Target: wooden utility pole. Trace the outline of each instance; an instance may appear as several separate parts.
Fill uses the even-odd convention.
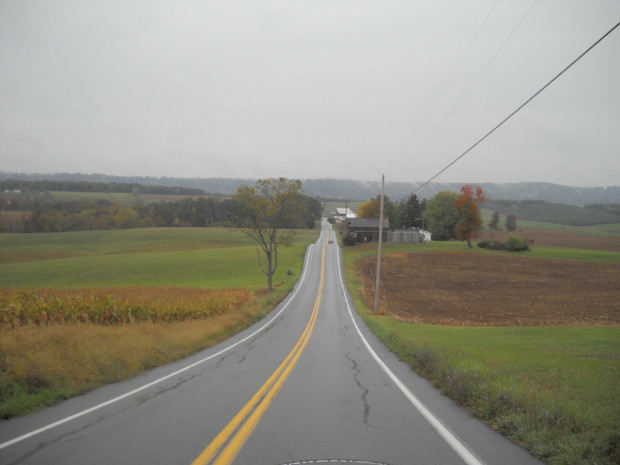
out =
[[[384,199],[384,175],[382,175],[381,199],[380,204],[379,232],[378,245],[377,267],[376,274],[375,296],[373,313],[377,313],[379,310],[379,296],[380,284],[381,262],[382,247],[383,231],[383,221]]]

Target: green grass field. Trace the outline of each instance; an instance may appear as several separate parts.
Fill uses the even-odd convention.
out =
[[[142,204],[147,204],[152,202],[167,201],[179,201],[189,197],[196,197],[189,195],[159,194],[141,194],[114,192],[84,192],[62,191],[51,191],[50,193],[54,200],[60,202],[81,202],[85,201],[94,202],[100,200],[104,200],[116,203],[122,206],[129,207]],[[207,198],[211,195],[205,195]]]
[[[620,224],[603,224],[588,226],[576,226],[556,224],[537,221],[517,220],[518,228],[530,228],[528,227],[555,229],[586,236],[616,236],[620,230]]]
[[[579,234],[588,236],[591,235],[595,236],[604,235],[616,235],[620,230],[620,223],[608,224],[600,224],[589,226],[576,226],[540,221],[525,220],[517,218],[517,225],[518,229],[523,228],[539,228],[558,229]],[[481,215],[483,220],[483,224],[486,228],[494,211],[486,208],[481,208]],[[505,215],[500,215],[499,226],[500,228],[504,228],[504,224],[506,219]]]
[[[50,193],[53,197],[55,201],[68,202],[94,201],[99,200],[105,200],[117,203],[124,206],[131,206],[138,203],[138,198],[132,193],[128,193],[112,192],[108,193],[98,192],[82,192],[60,191],[51,191]]]
[[[221,228],[154,228],[140,229],[37,234],[0,234],[0,284],[10,287],[47,287],[66,288],[134,286],[174,286],[219,288],[242,287],[254,289],[266,286],[266,279],[258,267],[255,242],[240,232]],[[290,270],[298,277],[306,246],[316,238],[316,231],[300,230],[297,234],[294,247],[280,247],[279,266],[273,283],[281,282]]]
[[[37,234],[0,234],[0,264],[11,262],[21,262],[54,258],[71,258],[75,257],[143,252],[160,252],[218,248],[228,246],[252,245],[253,241],[238,231],[221,228],[147,228],[141,229],[107,230]]]
[[[422,325],[397,321],[385,315],[377,315],[365,306],[360,293],[361,284],[355,265],[358,260],[377,253],[372,247],[343,248],[347,283],[358,310],[372,330],[396,353],[417,371],[430,379],[445,393],[469,409],[474,414],[549,463],[566,464],[591,463],[614,465],[620,461],[620,327],[466,327]],[[546,247],[535,247],[530,251],[517,254],[535,259],[579,260],[607,263],[620,263],[620,253]],[[511,256],[511,252],[495,252],[478,249],[467,250],[464,244],[455,242],[415,245],[387,244],[383,253],[405,252],[452,251],[480,254],[496,253]]]

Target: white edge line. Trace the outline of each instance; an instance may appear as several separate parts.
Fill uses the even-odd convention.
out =
[[[229,346],[213,354],[176,371],[135,389],[126,393],[62,419],[0,444],[0,450],[44,432],[88,414],[133,395],[180,374],[194,367],[214,358],[247,341],[272,324],[284,311],[294,299],[302,285],[309,267],[308,257],[312,248],[316,244],[312,243],[308,247],[304,261],[303,272],[301,278],[296,285],[293,293],[282,308],[267,322],[261,327],[244,338]]]
[[[363,343],[372,356],[383,370],[410,402],[423,416],[437,432],[448,444],[463,460],[467,465],[485,465],[485,463],[473,453],[457,435],[453,432],[412,393],[388,367],[372,348],[362,333],[356,322],[351,309],[347,295],[340,263],[340,257],[338,253],[339,248],[336,248],[339,277],[342,290],[350,317]]]

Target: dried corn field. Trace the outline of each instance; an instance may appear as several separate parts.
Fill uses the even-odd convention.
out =
[[[492,326],[526,326],[547,325],[570,326],[599,326],[620,325],[620,265],[520,257],[493,254],[449,252],[387,254],[382,260],[381,285],[381,308],[397,319],[425,324]],[[364,297],[371,308],[374,292],[376,259],[367,259],[360,265]]]
[[[0,288],[0,331],[26,326],[36,327],[54,325],[81,324],[92,324],[110,326],[128,324],[138,322],[168,323],[208,318],[233,311],[250,302],[253,296],[250,291],[243,289],[216,290],[172,287],[135,287],[129,288],[60,290],[62,289],[28,289]]]

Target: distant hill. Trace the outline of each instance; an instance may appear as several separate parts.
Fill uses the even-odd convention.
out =
[[[481,186],[490,200],[536,200],[581,206],[592,204],[620,204],[620,186],[584,188],[558,185],[549,183],[530,182],[516,183],[468,183]],[[171,186],[201,189],[208,194],[233,195],[240,184],[254,184],[255,179],[203,178],[177,178],[169,177],[115,176],[100,174],[63,173],[43,174],[33,174],[0,172],[0,179],[71,181],[134,183],[146,185]],[[325,178],[302,180],[305,193],[309,196],[332,200],[366,201],[380,194],[380,181],[375,182]],[[393,200],[399,200],[411,194],[421,183],[386,182],[385,189],[388,196]],[[430,198],[440,191],[448,190],[458,192],[464,183],[431,183],[416,193],[419,198]]]
[[[547,183],[531,182],[522,183],[469,183],[481,186],[489,199],[506,200],[537,200],[581,206],[592,204],[609,204],[620,203],[620,186],[587,188],[566,186]],[[317,197],[351,200],[365,201],[380,194],[381,188],[380,182],[372,182],[330,179],[310,179],[304,181],[304,190],[309,195]],[[395,183],[386,182],[385,189],[387,195],[393,200],[399,200],[408,196],[423,183]],[[441,191],[453,191],[458,193],[463,185],[468,183],[430,183],[415,194],[420,198],[425,198],[429,199]]]
[[[592,204],[584,207],[573,205],[554,203],[538,200],[488,200],[483,203],[484,208],[499,212],[505,216],[513,214],[520,220],[527,220],[577,226],[585,226],[599,224],[614,224],[620,222],[619,204]]]

